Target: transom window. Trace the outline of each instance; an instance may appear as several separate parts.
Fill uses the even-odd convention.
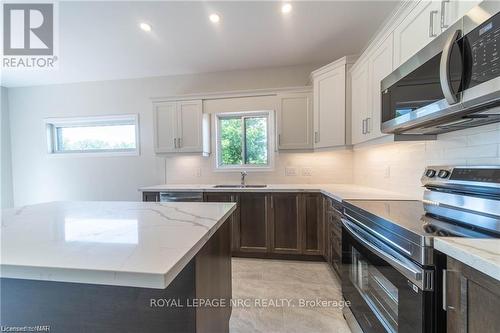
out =
[[[269,142],[270,132],[270,112],[245,112],[243,113],[226,113],[217,115],[217,168],[236,168],[240,169],[249,168],[270,168]]]
[[[49,153],[129,153],[134,154],[138,153],[138,119],[136,115],[122,115],[118,116],[89,117],[75,118],[66,118],[46,119],[48,137]]]

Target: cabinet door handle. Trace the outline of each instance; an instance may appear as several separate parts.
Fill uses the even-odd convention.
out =
[[[438,14],[438,10],[433,10],[429,12],[429,37],[436,37],[437,35],[434,31],[434,16]]]
[[[447,271],[448,270],[444,269],[442,271],[442,308],[445,312],[447,309]]]
[[[172,139],[174,140],[174,148],[177,148],[177,138]]]
[[[314,142],[317,143],[319,142],[319,133],[320,132],[316,131],[314,133]]]
[[[441,29],[445,29],[449,27],[449,24],[446,23],[446,4],[449,3],[450,0],[442,0],[441,3],[441,21],[440,23]]]
[[[369,133],[371,133],[371,117],[367,117],[369,118],[366,118],[366,131],[367,135]]]
[[[182,144],[181,141],[182,143],[181,138],[176,139],[179,141],[177,141],[178,143],[178,148],[181,148]]]
[[[271,194],[270,200],[271,198],[270,206],[271,204],[271,209],[275,208],[274,207],[274,198]]]
[[[362,120],[362,134],[366,134],[366,118]]]

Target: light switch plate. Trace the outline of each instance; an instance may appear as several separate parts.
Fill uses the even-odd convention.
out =
[[[305,168],[302,168],[301,172],[302,176],[304,176],[308,177],[312,176],[313,170],[312,172],[312,168],[308,167],[303,167]]]
[[[285,176],[296,176],[298,175],[298,171],[296,167],[286,167],[285,170]]]

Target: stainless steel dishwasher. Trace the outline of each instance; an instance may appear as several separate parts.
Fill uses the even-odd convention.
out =
[[[203,193],[201,192],[160,192],[160,202],[202,202],[203,200]]]

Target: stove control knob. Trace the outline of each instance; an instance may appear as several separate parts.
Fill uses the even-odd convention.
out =
[[[427,177],[431,178],[435,176],[436,172],[436,171],[432,169],[428,169],[425,174]]]
[[[447,170],[440,170],[438,174],[438,177],[443,178],[447,178],[449,176],[450,172]]]

